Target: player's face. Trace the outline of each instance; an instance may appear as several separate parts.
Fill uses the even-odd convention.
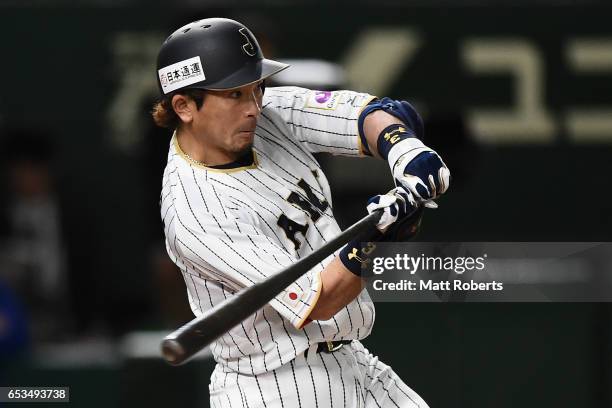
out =
[[[194,118],[194,126],[196,130],[204,139],[208,149],[215,151],[217,156],[225,157],[228,162],[235,160],[252,146],[258,117],[260,113],[263,95],[261,82],[229,90],[217,91],[207,91],[203,105]]]

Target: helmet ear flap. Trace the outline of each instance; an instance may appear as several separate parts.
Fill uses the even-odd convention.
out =
[[[263,82],[262,80],[259,86],[263,95],[265,93],[266,85],[266,81],[264,78]]]

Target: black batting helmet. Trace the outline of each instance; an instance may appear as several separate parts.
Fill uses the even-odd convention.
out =
[[[238,21],[222,18],[209,18],[190,23],[180,28],[170,35],[162,45],[157,58],[158,86],[163,96],[179,89],[194,89],[217,90],[230,89],[246,85],[266,78],[288,67],[288,65],[264,58],[258,43],[251,31]]]

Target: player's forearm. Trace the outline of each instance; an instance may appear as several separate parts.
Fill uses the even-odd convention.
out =
[[[328,320],[349,303],[360,293],[364,286],[364,280],[347,270],[337,256],[321,273],[322,286],[321,287],[321,293],[315,306],[309,315],[309,319],[314,320]]]
[[[405,125],[403,122],[394,116],[382,110],[377,110],[367,115],[364,121],[363,132],[368,144],[369,150],[375,158],[381,158],[377,146],[379,136],[384,129],[390,125],[395,124]]]

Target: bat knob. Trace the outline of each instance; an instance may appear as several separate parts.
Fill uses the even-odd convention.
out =
[[[185,350],[182,346],[177,340],[173,339],[163,339],[161,346],[161,350],[163,358],[171,365],[177,366],[183,363],[185,359]]]

